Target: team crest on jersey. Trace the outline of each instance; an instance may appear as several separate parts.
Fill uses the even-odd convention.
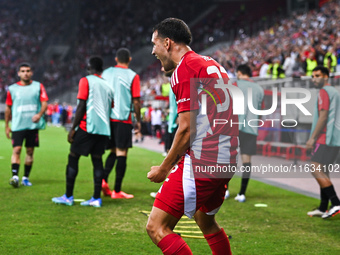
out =
[[[212,107],[216,108],[217,112],[223,112],[228,110],[230,105],[230,97],[229,90],[225,87],[225,83],[229,83],[224,79],[207,78],[205,79],[194,79],[195,85],[197,89],[197,96],[198,96],[197,100],[199,101],[201,110],[200,113],[204,115],[208,114],[208,112],[214,111]]]
[[[208,88],[206,89],[202,87],[205,86],[206,88],[207,83],[206,85],[203,81],[199,81],[197,82],[199,85],[198,90],[198,94],[202,93],[200,92],[204,92],[206,93],[210,96],[213,101],[216,107],[217,105],[217,100],[214,98],[216,97],[221,105],[222,105],[221,99],[219,95],[216,90],[212,87],[208,89]],[[209,91],[210,90],[212,91]]]

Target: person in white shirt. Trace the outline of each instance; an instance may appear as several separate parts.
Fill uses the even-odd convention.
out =
[[[261,66],[260,70],[259,77],[264,78],[268,78],[269,76],[267,72],[269,68],[269,65],[272,64],[272,60],[270,59],[269,59]]]
[[[162,136],[161,128],[162,120],[162,110],[161,112],[160,108],[157,108],[151,112],[151,117],[152,133],[153,137],[157,137],[157,129],[160,133],[160,136]]]
[[[293,68],[295,64],[295,57],[296,57],[294,53],[292,51],[285,59],[283,66],[283,68],[285,72],[286,77],[291,77],[293,73]]]

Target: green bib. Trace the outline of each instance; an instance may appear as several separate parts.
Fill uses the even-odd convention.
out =
[[[86,104],[86,128],[88,133],[101,135],[110,136],[110,115],[112,110],[113,92],[105,80],[101,78],[94,75],[86,76],[89,84],[89,95]]]
[[[327,93],[329,97],[330,103],[330,104],[327,121],[326,140],[326,145],[330,146],[334,146],[336,147],[340,146],[340,93],[334,87],[330,86],[325,86],[321,89],[324,89]],[[312,134],[316,126],[319,117],[318,108],[318,100],[317,100],[314,112],[313,122],[310,135],[311,134]]]
[[[176,129],[178,125],[177,126],[176,120],[178,115],[177,110],[177,106],[175,94],[173,93],[172,89],[170,89],[169,94],[169,112],[168,127],[168,131],[169,133],[173,133],[175,129]]]
[[[13,104],[12,105],[12,118],[11,127],[12,131],[30,130],[39,129],[45,129],[45,121],[44,117],[41,117],[38,123],[32,122],[32,118],[35,114],[39,113],[41,109],[40,94],[40,83],[36,81],[32,81],[31,85],[22,86],[15,83],[9,87],[9,92],[10,92]]]
[[[239,122],[241,123],[245,122],[245,125],[239,124],[239,130],[243,132],[255,135],[258,135],[258,128],[249,126],[248,123],[249,120],[258,119],[258,115],[255,114],[249,111],[248,104],[248,89],[251,88],[252,90],[252,99],[253,105],[255,109],[259,110],[261,109],[261,105],[264,97],[264,91],[262,87],[255,83],[250,81],[244,80],[237,80],[237,84],[240,89],[242,90],[245,100],[244,99],[244,104],[245,114],[243,115],[239,115]]]
[[[307,66],[306,70],[307,68],[306,72],[306,76],[312,76],[312,73],[315,67],[317,67],[317,62],[316,60],[312,60],[307,58],[306,61]]]
[[[130,69],[127,68],[111,67],[103,71],[102,77],[108,82],[109,86],[113,89],[114,95],[114,106],[113,110],[111,114],[111,119],[120,120],[128,120],[129,117],[132,111],[132,99],[131,88],[133,80],[136,75],[136,73]]]

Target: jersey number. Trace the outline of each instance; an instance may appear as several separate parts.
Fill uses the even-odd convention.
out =
[[[208,75],[215,74],[218,76],[217,82],[214,86],[215,89],[220,89],[223,91],[225,100],[224,102],[221,102],[217,104],[217,112],[223,112],[228,110],[229,108],[230,103],[229,94],[225,83],[222,77],[221,73],[223,73],[227,74],[226,70],[225,70],[221,65],[219,70],[217,66],[208,66],[207,69],[207,73]]]

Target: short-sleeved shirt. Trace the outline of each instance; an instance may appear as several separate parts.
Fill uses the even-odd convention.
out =
[[[80,79],[79,84],[77,99],[82,100],[87,100],[89,95],[89,85],[88,81],[86,77],[84,77]],[[82,118],[81,122],[80,120],[79,128],[80,128],[85,131],[87,131],[86,126],[86,112],[85,112],[83,117]]]
[[[140,78],[138,74],[136,74],[132,82],[131,87],[131,92],[132,98],[139,98],[140,96]],[[119,120],[111,119],[112,122],[119,122],[128,124],[132,124],[132,117],[130,113],[128,120]],[[122,68],[126,69],[129,68],[121,65],[117,65],[114,67],[118,68]]]
[[[196,121],[196,136],[193,141],[191,147],[187,153],[173,169],[156,196],[154,206],[170,214],[179,219],[184,214],[191,218],[198,209],[210,215],[216,214],[224,199],[225,188],[233,173],[221,178],[207,178],[208,176],[198,176],[194,173],[194,179],[191,175],[196,166],[205,165],[227,165],[231,164],[236,166],[238,151],[238,125],[229,126],[225,125],[214,126],[212,123],[214,119],[225,119],[229,121],[238,122],[238,115],[233,115],[232,108],[232,99],[227,89],[217,86],[216,79],[220,77],[227,79],[228,75],[222,66],[209,57],[201,56],[192,51],[188,51],[183,57],[171,76],[171,86],[176,98],[179,114],[188,111],[193,111],[198,110]],[[206,113],[202,111],[203,95],[206,95],[207,109]],[[222,107],[217,107],[210,95],[212,91]]]
[[[40,83],[40,100],[41,102],[46,101],[48,101],[48,97],[45,89],[43,85],[43,84]],[[9,89],[7,92],[6,103],[6,105],[11,106],[13,105],[13,103],[11,95]],[[20,81],[16,83],[20,86],[27,86],[23,84],[22,85],[21,81]]]
[[[188,51],[182,58],[172,75],[171,80],[171,87],[176,97],[176,101],[178,108],[178,113],[200,109],[202,103],[201,98],[198,94],[210,90],[217,93],[218,102],[224,107],[222,111],[218,111],[216,106],[210,96],[207,93],[207,114],[205,115],[199,111],[197,116],[196,127],[196,136],[192,144],[191,150],[186,151],[193,157],[208,164],[213,163],[228,164],[233,163],[237,163],[238,147],[238,125],[213,125],[214,119],[224,119],[234,123],[238,122],[238,116],[233,114],[232,107],[232,99],[228,90],[224,91],[215,86],[217,78],[221,77],[227,83],[228,77],[227,73],[223,67],[210,57],[202,56],[192,51]],[[200,89],[202,85],[204,89]],[[201,84],[208,84],[207,86]]]
[[[318,111],[325,110],[329,111],[330,102],[328,94],[325,89],[320,89],[320,91],[318,95]],[[317,139],[316,143],[322,144],[326,144],[326,137],[327,125],[325,125],[325,126],[319,135]]]

